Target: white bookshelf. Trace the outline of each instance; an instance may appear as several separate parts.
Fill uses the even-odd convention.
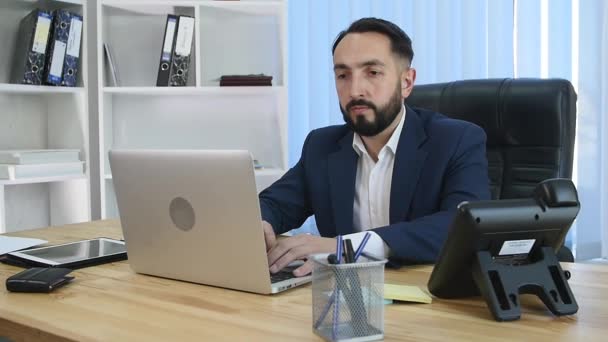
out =
[[[81,180],[86,179],[86,175],[64,175],[62,176],[35,177],[30,178],[26,178],[11,180],[4,179],[0,180],[0,185],[9,185],[30,184],[47,183],[60,182],[64,182],[76,180]]]
[[[4,45],[0,52],[0,150],[13,149],[80,149],[80,160],[85,161],[85,174],[81,176],[63,176],[31,178],[12,180],[0,180],[0,233],[90,220],[89,161],[89,124],[88,101],[86,94],[87,73],[86,33],[87,29],[86,0],[65,0],[61,1],[47,0],[5,0],[0,2],[0,41]],[[35,8],[52,9],[65,8],[84,16],[84,21],[77,87],[36,86],[10,83],[10,76],[13,64],[14,48],[17,39],[20,20]]]
[[[37,94],[42,95],[47,94],[51,95],[54,94],[72,94],[81,95],[84,91],[84,87],[56,87],[41,85],[12,84],[9,83],[0,83],[0,93],[5,94]]]
[[[107,94],[120,94],[143,95],[163,96],[188,95],[215,96],[229,96],[231,97],[245,95],[253,96],[260,95],[276,95],[281,96],[281,92],[285,92],[285,88],[281,86],[263,87],[265,86],[245,87],[247,86],[231,87],[203,86],[201,87],[104,87],[103,92]]]
[[[100,214],[102,218],[118,217],[108,153],[112,149],[248,149],[265,167],[256,171],[256,183],[259,191],[271,184],[287,170],[287,44],[286,39],[287,1],[242,0],[238,1],[182,0],[98,0],[97,9],[98,113],[97,121],[99,158],[95,161],[99,176],[99,197],[92,202],[100,202]],[[187,87],[155,87],[160,53],[167,14],[189,15],[195,17],[195,31]],[[226,74],[260,74],[273,75],[272,87],[219,87],[219,76]],[[110,83],[109,71],[104,56],[103,43],[109,45],[118,74],[119,84]]]

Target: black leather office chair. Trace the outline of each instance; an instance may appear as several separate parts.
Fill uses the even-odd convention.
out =
[[[540,181],[550,178],[571,178],[572,172],[576,119],[576,104],[577,96],[570,82],[562,79],[481,79],[477,80],[466,80],[444,83],[417,85],[406,102],[409,106],[427,108],[451,117],[472,122],[483,128],[487,135],[487,152],[492,199],[506,199],[530,197],[533,189]],[[572,254],[567,248],[561,248],[557,257],[562,261],[574,261]]]

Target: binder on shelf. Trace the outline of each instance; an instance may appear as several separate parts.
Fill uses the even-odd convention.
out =
[[[60,85],[62,80],[63,69],[66,52],[67,44],[71,21],[71,14],[65,10],[59,9],[52,12],[53,19],[50,31],[50,39],[48,49],[46,56],[46,63],[44,75],[44,83],[50,85]]]
[[[106,74],[106,80],[112,79],[111,86],[120,86],[120,80],[119,80],[117,67],[111,52],[110,46],[106,43],[103,44],[107,66],[105,76]],[[111,82],[107,81],[108,85]]]
[[[44,75],[45,59],[52,20],[52,16],[49,12],[38,9],[35,9],[20,21],[19,34],[14,52],[11,82],[17,83],[41,85]]]
[[[47,149],[42,149],[40,150],[0,150],[0,164],[43,164],[56,163],[79,162],[79,149],[59,149],[55,150]]]
[[[175,44],[174,43],[176,32],[176,28],[178,20],[178,16],[169,14],[167,17],[164,35],[163,45],[162,46],[160,59],[157,77],[157,86],[169,86],[169,82],[171,63],[174,48]]]
[[[194,31],[194,17],[180,15],[178,18],[177,29],[173,52],[171,62],[169,81],[169,86],[186,86],[188,78],[190,62]]]
[[[61,163],[37,164],[16,165],[10,164],[0,164],[0,179],[16,180],[17,179],[40,177],[67,176],[84,174],[83,169],[84,162],[80,161],[79,162]]]
[[[83,17],[74,13],[70,13],[70,26],[66,50],[66,54],[64,59],[62,80],[60,85],[72,87],[76,86],[77,80],[79,58],[82,35]]]

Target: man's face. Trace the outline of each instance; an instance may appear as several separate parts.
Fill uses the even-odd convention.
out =
[[[403,61],[395,56],[392,52],[389,38],[381,34],[373,32],[364,33],[349,33],[340,42],[334,52],[334,70],[336,87],[344,120],[354,131],[363,136],[374,136],[383,131],[392,123],[402,108],[403,99],[409,95],[415,79],[415,71],[407,67]]]

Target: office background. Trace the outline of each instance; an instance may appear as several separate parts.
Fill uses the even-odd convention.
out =
[[[208,148],[220,135],[225,147],[238,142],[252,146],[263,140],[271,145],[263,172],[273,176],[297,160],[304,137],[313,128],[341,122],[332,78],[330,46],[337,32],[359,17],[373,15],[396,21],[414,38],[418,84],[487,77],[563,77],[572,81],[579,95],[576,170],[575,178],[584,207],[569,242],[576,247],[579,259],[596,257],[607,252],[606,139],[608,6],[604,0],[270,0],[253,1],[109,0],[1,0],[0,5],[0,41],[4,42],[0,55],[0,148],[79,148],[88,170],[79,178],[0,181],[0,232],[8,211],[10,223],[33,223],[43,226],[98,219],[112,193],[103,189],[113,184],[105,159],[107,149],[121,147]],[[272,298],[165,279],[135,276],[126,262],[108,264],[75,272],[77,281],[53,295],[1,294],[0,335],[16,340],[96,339],[119,340],[228,339],[311,339],[310,287]],[[608,309],[606,266],[564,262],[563,267],[574,275],[571,283],[581,309],[575,317],[555,318],[526,297],[523,320],[506,323],[489,322],[485,306],[480,299],[451,301],[437,300],[431,305],[398,304],[385,306],[386,340],[479,340],[487,336],[508,340],[605,340]],[[81,77],[76,88],[38,87],[9,83],[7,73],[18,22],[35,5],[68,6],[85,15]],[[195,33],[195,87],[161,89],[153,85],[160,41],[167,13],[194,14],[200,26]],[[54,244],[100,236],[122,238],[118,220],[93,222],[15,233],[21,236],[43,238]],[[280,67],[272,86],[255,89],[220,89],[211,82],[221,67],[256,67],[254,61],[270,67]],[[426,287],[432,266],[417,266],[398,270],[386,269],[385,282]],[[123,74],[123,85],[108,82],[102,42],[114,48],[117,65],[135,72],[131,78]],[[13,266],[1,265],[4,278],[17,272]],[[271,48],[259,44],[259,37],[271,37]],[[284,53],[289,33],[289,67]],[[289,90],[290,113],[287,125],[286,98]],[[235,17],[232,5],[242,16]]]
[[[289,162],[291,166],[298,160],[304,139],[310,130],[327,125],[343,123],[334,86],[332,67],[331,46],[336,35],[352,21],[364,16],[375,16],[395,22],[412,38],[415,56],[412,64],[417,70],[417,84],[435,83],[465,79],[519,77],[548,78],[563,78],[571,81],[578,95],[574,171],[573,177],[578,189],[582,208],[577,220],[567,239],[567,244],[573,247],[578,260],[608,257],[608,2],[599,0],[335,0],[290,0],[288,4],[289,66]],[[310,219],[302,230],[314,231],[314,222]]]
[[[82,47],[82,71],[78,86],[69,90],[50,87],[33,88],[8,82],[12,49],[0,50],[0,103],[10,110],[3,111],[0,139],[2,148],[78,148],[87,168],[83,178],[0,181],[0,229],[24,229],[117,216],[109,167],[105,157],[110,148],[249,148],[265,165],[262,177],[269,183],[298,159],[305,136],[313,128],[342,123],[332,73],[331,45],[338,32],[360,17],[377,16],[396,22],[413,38],[415,53],[413,64],[418,71],[418,84],[480,78],[531,77],[560,77],[570,80],[578,93],[578,110],[574,178],[580,193],[582,211],[566,242],[575,248],[579,260],[608,256],[607,146],[608,122],[605,117],[608,105],[608,3],[601,0],[373,0],[201,1],[182,8],[176,1],[44,0],[36,2],[14,0],[1,2],[2,40],[10,47],[15,41],[20,19],[34,7],[43,4],[57,7],[66,6],[85,16]],[[159,41],[167,13],[195,15],[200,25],[196,40],[192,87],[181,89],[153,88]],[[259,87],[241,92],[237,89],[219,89],[214,82],[219,75],[236,69],[244,73],[258,73],[264,70],[275,77],[272,88]],[[108,82],[108,67],[101,42],[111,47],[123,81],[120,85]],[[213,123],[200,114],[200,108],[215,114]],[[234,128],[234,122],[255,123],[255,128],[247,124]],[[314,230],[312,219],[303,230]],[[174,110],[181,115],[164,115]],[[260,45],[260,37],[269,38]]]

